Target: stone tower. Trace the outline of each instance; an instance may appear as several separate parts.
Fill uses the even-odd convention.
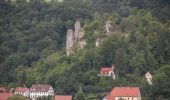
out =
[[[69,55],[74,52],[74,33],[72,29],[69,29],[67,32],[67,36],[66,40],[67,38],[66,43],[66,49],[67,55]]]

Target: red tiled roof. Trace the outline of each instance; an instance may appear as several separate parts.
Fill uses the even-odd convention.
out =
[[[72,96],[70,95],[56,95],[54,100],[72,100]]]
[[[106,72],[113,71],[113,69],[111,68],[101,68],[101,72]]]
[[[17,87],[14,92],[25,92],[30,90],[27,88],[21,87]]]
[[[43,84],[39,84],[37,85],[32,85],[32,88],[31,86],[30,91],[39,92],[48,92],[49,90],[52,86],[50,85]]]
[[[13,95],[10,93],[0,93],[0,100],[6,100],[11,96]]]
[[[6,93],[7,91],[5,87],[0,87],[0,93]]]
[[[106,68],[101,68],[100,73],[99,72],[98,76],[106,76],[110,75],[109,72],[114,70],[112,69],[114,68],[104,67]]]
[[[112,89],[111,93],[107,96],[107,100],[114,100],[115,97],[136,97],[140,96],[140,92],[139,87],[116,87]]]

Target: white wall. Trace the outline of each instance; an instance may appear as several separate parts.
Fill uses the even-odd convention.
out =
[[[138,97],[115,97],[115,100],[119,100],[121,98],[125,100],[139,100]]]
[[[53,88],[50,88],[48,92],[30,92],[30,98],[35,98],[45,96],[53,96],[54,95],[54,91]]]

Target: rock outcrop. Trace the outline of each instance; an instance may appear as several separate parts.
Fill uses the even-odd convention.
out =
[[[76,21],[75,26],[75,30],[74,34],[75,38],[75,44],[77,45],[78,49],[82,49],[85,45],[86,43],[84,39],[84,30],[85,29],[81,28],[81,23],[78,21]]]
[[[76,21],[74,26],[75,30],[74,31],[71,29],[68,30],[67,35],[66,49],[67,55],[69,55],[73,53],[78,50],[83,49],[86,44],[86,42],[84,38],[84,34],[85,32],[83,28],[82,29],[80,21]],[[106,31],[106,36],[108,36],[112,34],[113,31],[114,33],[114,23],[111,21],[106,21],[105,29]],[[97,38],[95,44],[96,47],[100,47],[99,46],[103,40],[103,38]]]
[[[75,29],[74,33],[72,29],[70,29],[68,30],[67,35],[66,49],[67,55],[71,55],[70,54],[75,52],[77,50],[84,49],[82,48],[86,45],[86,41],[84,39],[84,30],[81,26],[81,23],[78,21],[76,21],[75,24]]]
[[[72,29],[70,29],[67,31],[67,35],[66,46],[66,51],[67,55],[68,55],[74,52],[74,33]]]
[[[106,36],[110,36],[115,30],[114,31],[115,26],[114,22],[110,21],[106,21],[105,28],[106,32]],[[100,47],[99,46],[103,40],[103,38],[97,38],[95,44],[96,47]]]
[[[114,30],[114,26],[112,25],[115,24],[111,21],[107,21],[105,26],[106,30],[106,35],[110,35]]]
[[[82,35],[82,33],[80,33],[81,27],[81,25],[79,21],[76,21],[75,26],[75,33],[74,31],[75,43],[79,42],[78,41],[79,37],[82,37],[78,35]]]
[[[99,46],[103,40],[104,39],[98,38],[96,40],[95,46],[98,47],[99,47]]]

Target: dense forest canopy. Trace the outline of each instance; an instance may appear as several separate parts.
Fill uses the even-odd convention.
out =
[[[55,90],[55,94],[69,94],[73,95],[75,100],[80,100],[80,98],[87,100],[98,100],[102,98],[115,86],[139,86],[142,94],[142,100],[170,100],[170,41],[170,0],[64,0],[60,2],[53,0],[50,2],[44,2],[41,0],[31,0],[27,2],[23,0],[19,0],[16,2],[5,1],[1,0],[0,3],[0,86],[5,86],[9,89],[13,87],[26,85],[29,88],[32,84],[41,83],[51,84]],[[79,20],[85,30],[85,39],[87,40],[87,44],[84,49],[81,50],[72,55],[67,56],[65,51],[66,37],[67,30],[74,27],[75,20]],[[97,75],[101,67],[106,66],[110,66],[115,63],[116,77],[115,81],[109,78],[99,78]],[[110,37],[106,37],[105,34],[104,25],[107,20],[114,22],[116,26],[115,30]],[[151,72],[153,76],[153,85],[148,85],[144,78],[144,76],[147,71]],[[99,48],[95,48],[95,42],[97,38],[104,38]]]

